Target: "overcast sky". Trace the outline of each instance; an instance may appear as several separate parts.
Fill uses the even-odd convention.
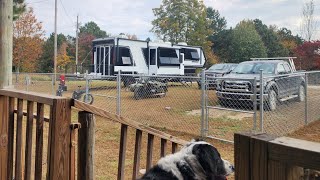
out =
[[[58,0],[58,32],[75,36],[76,15],[79,14],[79,21],[83,24],[89,21],[94,21],[104,30],[113,35],[117,35],[121,32],[125,33],[136,34],[140,40],[149,37],[155,39],[154,34],[149,32],[152,27],[151,22],[154,18],[152,9],[160,6],[162,0]],[[215,9],[219,10],[220,14],[226,18],[229,27],[234,27],[240,21],[244,19],[253,19],[258,18],[268,25],[276,25],[279,27],[287,27],[295,33],[299,33],[299,26],[301,18],[303,4],[308,0],[205,0],[205,4]],[[51,34],[54,29],[54,0],[26,0],[27,5],[34,8],[37,19],[42,22],[47,35]],[[315,18],[320,21],[320,0],[314,0],[315,4]],[[316,38],[320,38],[320,25],[319,21],[316,33]]]

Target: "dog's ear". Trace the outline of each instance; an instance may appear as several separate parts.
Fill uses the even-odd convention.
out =
[[[196,144],[193,148],[192,152],[197,158],[197,159],[204,170],[206,172],[207,176],[211,176],[218,175],[218,162],[220,158],[220,156],[217,150],[212,146],[208,144]]]

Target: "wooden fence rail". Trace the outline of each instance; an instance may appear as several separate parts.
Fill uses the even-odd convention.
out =
[[[316,143],[287,137],[275,137],[270,135],[264,134],[240,133],[242,134],[235,134],[234,140],[235,144],[235,162],[236,172],[235,170],[236,180],[300,180],[303,175],[303,168],[309,169],[320,170],[320,143]]]
[[[125,164],[128,134],[128,128],[135,128],[135,141],[133,163],[133,173],[129,176],[135,179],[138,177],[140,166],[140,158],[143,133],[147,134],[147,138],[146,169],[151,168],[153,160],[165,156],[168,143],[171,143],[172,153],[176,152],[179,145],[183,145],[187,142],[160,131],[143,125],[137,122],[124,118],[87,104],[67,98],[9,89],[0,89],[0,179],[6,180],[35,179],[37,180],[45,178],[51,180],[61,179],[62,180],[73,180],[94,179],[94,169],[95,125],[94,116],[99,116],[105,119],[110,120],[121,125],[118,166],[118,174],[117,178],[121,180],[125,178]],[[161,140],[160,154],[156,158],[153,151],[155,137]],[[71,109],[79,110],[78,117],[78,123],[71,123]],[[43,163],[43,157],[47,152],[47,160]],[[47,164],[47,169],[43,169],[43,164]],[[45,131],[44,127],[48,127]],[[35,140],[33,135],[35,132]]]

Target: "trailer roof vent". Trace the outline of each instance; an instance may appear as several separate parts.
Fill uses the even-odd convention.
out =
[[[182,45],[187,46],[187,43],[185,42],[178,42],[178,45]]]
[[[124,33],[120,33],[118,36],[118,38],[128,39],[128,35],[127,37]]]
[[[171,46],[171,42],[167,41],[166,40],[165,44],[170,44]]]

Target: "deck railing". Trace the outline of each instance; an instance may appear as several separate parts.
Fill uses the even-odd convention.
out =
[[[305,179],[305,169],[320,170],[320,143],[316,143],[292,138],[286,137],[277,137],[265,134],[241,133],[243,134],[235,134],[234,140],[235,152],[235,165],[236,169],[235,174],[236,180],[296,180]]]
[[[121,124],[121,129],[119,149],[118,170],[118,174],[117,179],[124,179],[128,132],[128,127],[135,129],[135,143],[133,163],[132,179],[137,179],[140,167],[140,159],[142,139],[142,133],[147,133],[146,169],[151,168],[154,157],[153,146],[154,148],[154,137],[161,138],[160,153],[159,158],[165,156],[167,148],[167,144],[171,143],[172,154],[177,150],[179,145],[183,145],[187,142],[160,131],[143,125],[137,122],[124,118],[87,104],[67,98],[46,95],[9,89],[0,89],[0,179],[14,179],[18,180],[23,179],[41,179],[45,178],[50,180],[59,179],[90,179],[94,179],[94,155],[95,121],[94,116],[99,116],[105,119]],[[71,112],[72,108],[78,111],[78,123],[71,123]],[[36,147],[32,147],[34,143]]]

